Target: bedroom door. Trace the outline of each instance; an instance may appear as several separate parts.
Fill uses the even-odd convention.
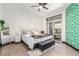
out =
[[[49,34],[52,34],[53,36],[53,22],[49,22]]]
[[[50,34],[54,35],[53,34],[54,32],[53,31],[53,27],[54,29],[53,24],[54,26],[53,22],[47,22],[47,27],[46,25],[47,29],[47,33]]]

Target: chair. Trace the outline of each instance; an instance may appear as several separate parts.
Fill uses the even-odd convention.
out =
[[[0,44],[2,44],[2,45],[13,41],[11,38],[10,34],[9,33],[9,28],[6,28],[1,31],[0,32]]]

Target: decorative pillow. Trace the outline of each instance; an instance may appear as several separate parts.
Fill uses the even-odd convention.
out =
[[[32,32],[27,32],[27,35],[32,36],[33,35]]]
[[[36,31],[33,31],[34,35],[39,35],[42,34]]]
[[[27,31],[23,31],[23,34],[27,34]]]
[[[9,31],[3,31],[3,35],[9,35]]]

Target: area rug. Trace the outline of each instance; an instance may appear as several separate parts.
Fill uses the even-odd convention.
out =
[[[40,56],[44,53],[48,51],[49,51],[49,50],[54,48],[54,46],[51,47],[47,49],[42,52],[40,51],[42,50],[38,49],[31,50],[27,52],[30,56]]]
[[[30,56],[39,56],[43,54],[43,52],[42,52],[38,49],[33,49],[35,50],[31,50],[27,52]]]

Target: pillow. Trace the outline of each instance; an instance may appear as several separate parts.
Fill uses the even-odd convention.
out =
[[[23,34],[27,34],[27,31],[23,31]]]
[[[27,35],[32,36],[33,35],[32,32],[27,32]]]
[[[3,35],[9,35],[9,31],[3,31]]]
[[[39,35],[42,34],[36,31],[33,31],[34,35]]]

